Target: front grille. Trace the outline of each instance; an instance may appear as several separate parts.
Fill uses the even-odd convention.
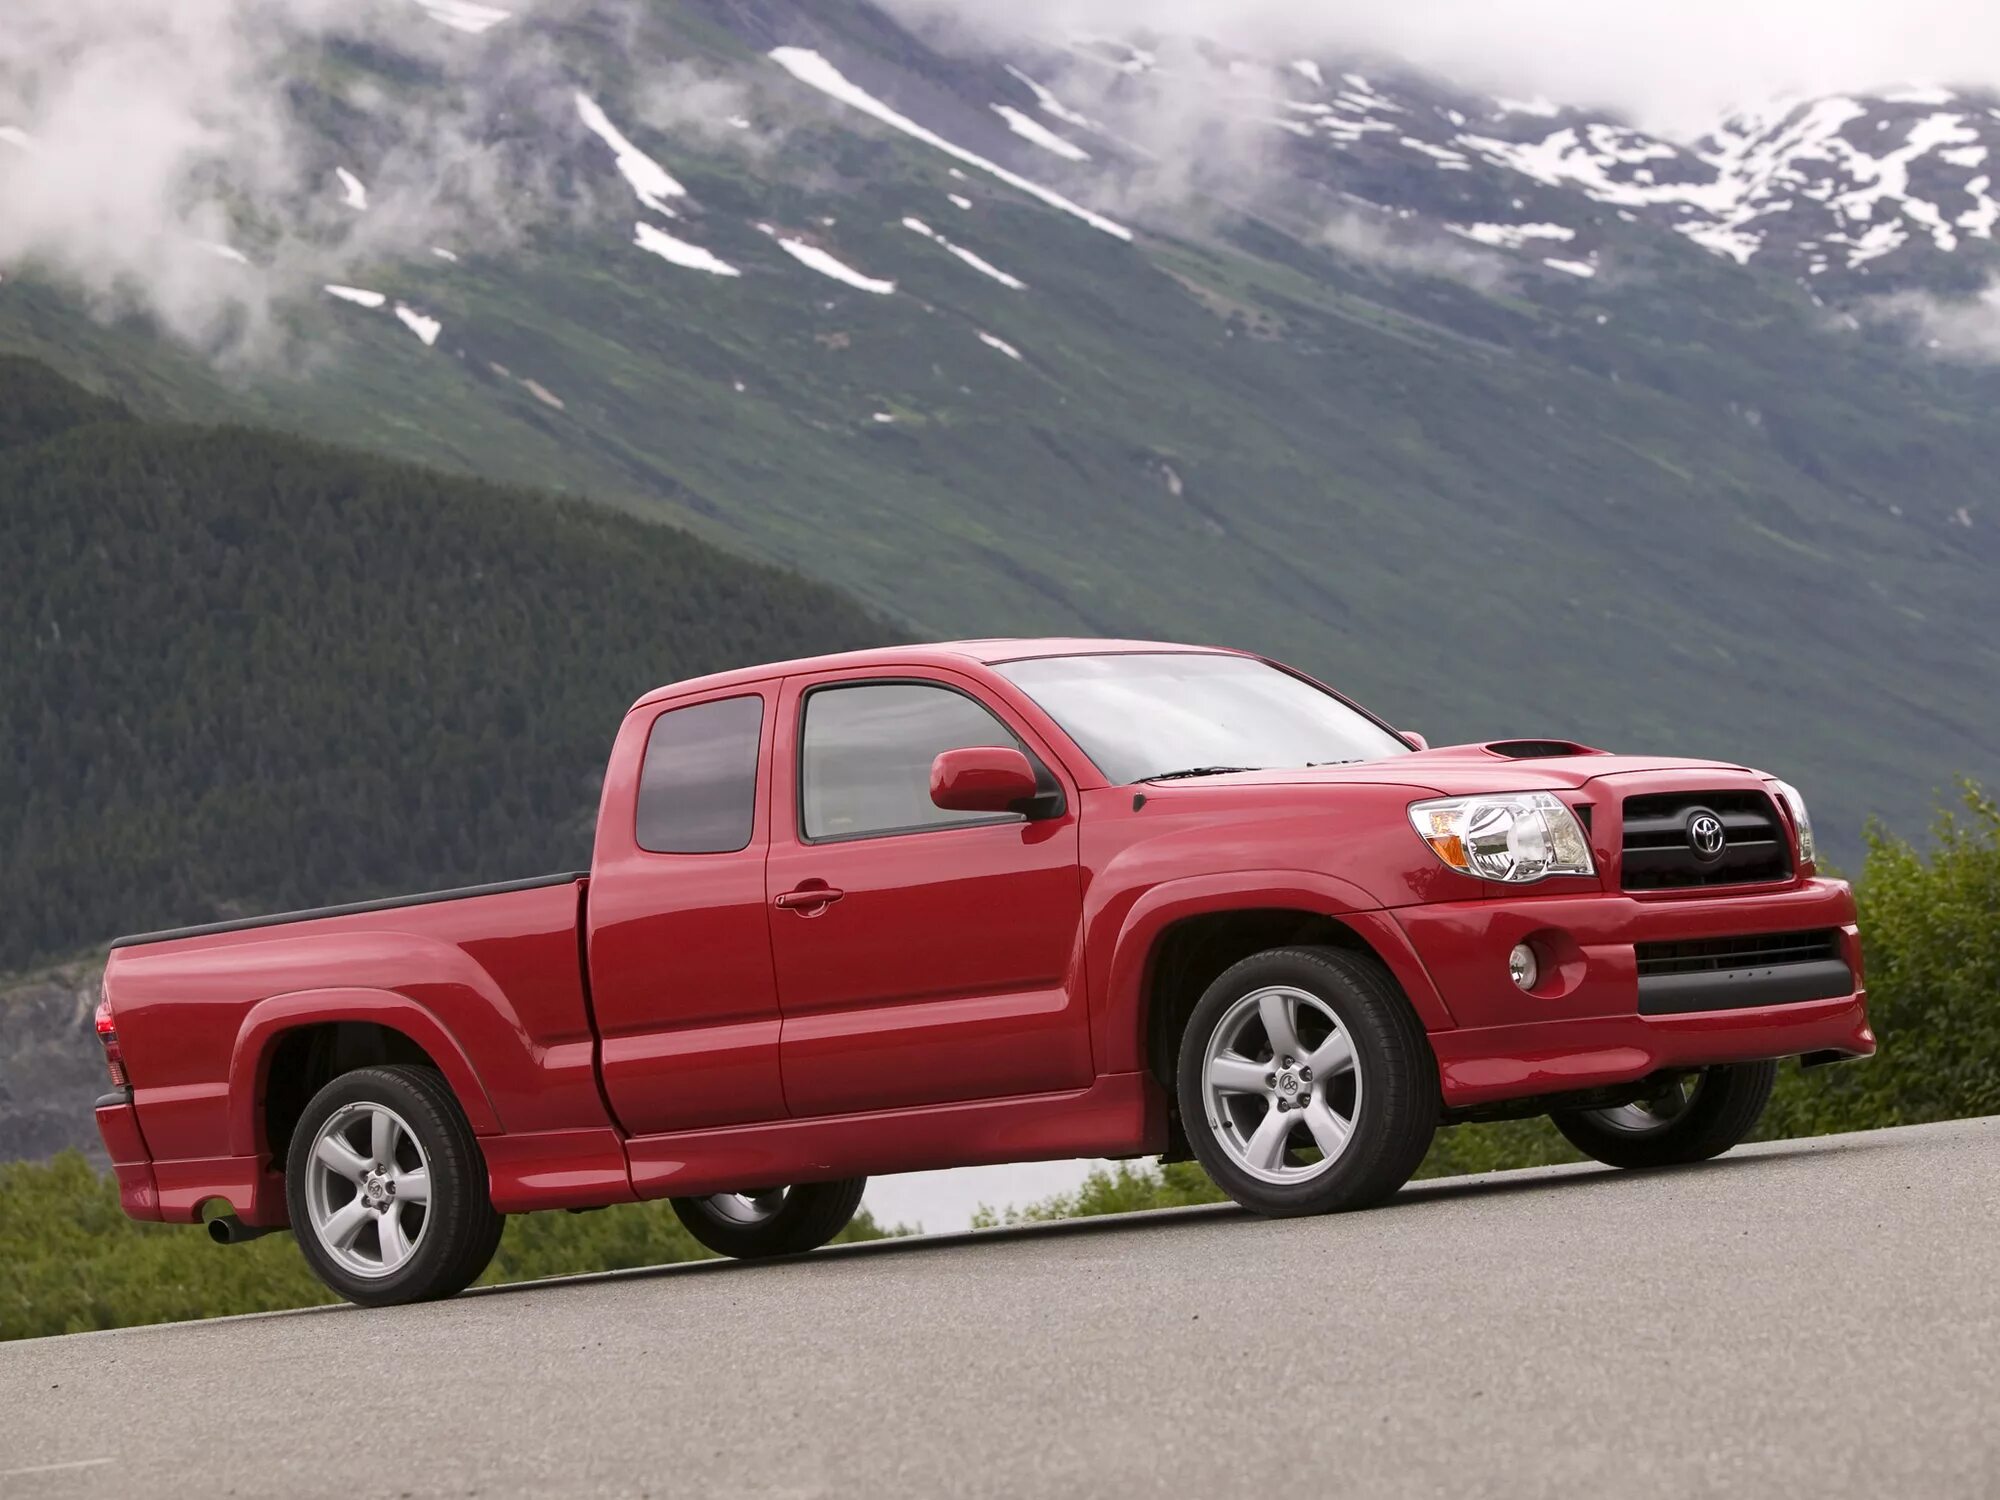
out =
[[[1654,794],[1628,798],[1624,801],[1623,889],[1657,890],[1780,881],[1793,873],[1786,828],[1771,797],[1761,791],[1717,790],[1704,792]],[[1717,856],[1705,859],[1696,852],[1689,829],[1701,812],[1713,813],[1723,826],[1725,841]]]
[[[1839,958],[1838,933],[1832,929],[1724,938],[1638,943],[1635,947],[1638,974],[1642,979],[1656,976],[1705,973],[1819,962]]]

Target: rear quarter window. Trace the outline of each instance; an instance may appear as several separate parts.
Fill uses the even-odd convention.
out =
[[[736,852],[748,847],[752,837],[764,703],[761,696],[751,695],[673,709],[658,716],[649,733],[639,788],[635,833],[639,848],[654,853],[697,854]]]

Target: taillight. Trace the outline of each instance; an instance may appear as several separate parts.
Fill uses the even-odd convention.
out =
[[[129,1081],[124,1066],[115,1022],[112,1015],[109,997],[105,993],[95,1011],[95,1029],[104,1053],[112,1084],[117,1088],[129,1087]]]

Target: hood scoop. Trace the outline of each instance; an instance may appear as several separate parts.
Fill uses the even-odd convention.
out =
[[[1607,752],[1567,740],[1553,739],[1513,739],[1486,743],[1483,748],[1486,752],[1501,758],[1516,760],[1559,758],[1607,754]]]

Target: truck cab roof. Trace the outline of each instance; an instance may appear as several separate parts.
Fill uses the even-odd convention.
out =
[[[912,667],[962,667],[969,664],[990,665],[1039,657],[1164,652],[1223,655],[1247,654],[1216,647],[1171,642],[1108,638],[1048,637],[1014,638],[1000,637],[881,647],[752,666],[666,684],[640,697],[633,708],[712,690],[831,670]]]

